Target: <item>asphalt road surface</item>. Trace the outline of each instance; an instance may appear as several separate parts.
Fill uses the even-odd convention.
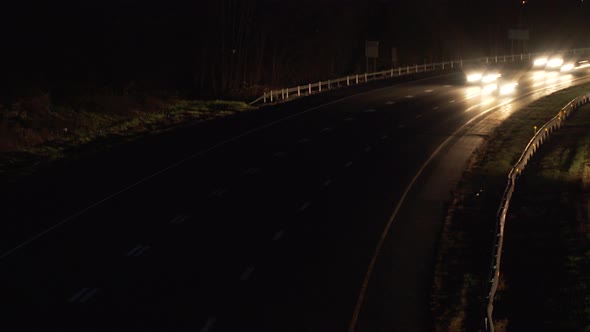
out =
[[[47,172],[3,200],[6,218],[0,226],[0,287],[3,330],[26,331],[431,331],[428,300],[436,242],[447,202],[470,154],[487,134],[513,111],[555,90],[589,80],[585,77],[557,74],[523,77],[514,95],[495,96],[476,86],[465,86],[459,73],[378,88],[313,106],[300,102],[289,103],[250,115],[241,122],[202,124],[203,130],[187,127],[165,138],[151,138],[103,157],[66,165],[59,171]],[[135,149],[143,156],[135,158]]]

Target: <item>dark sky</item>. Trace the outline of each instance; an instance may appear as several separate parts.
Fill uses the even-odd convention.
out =
[[[278,76],[285,77],[285,67],[299,68],[315,59],[334,73],[360,70],[365,39],[379,40],[382,46],[381,53],[385,59],[392,46],[397,47],[401,60],[411,63],[432,59],[475,56],[510,51],[506,31],[511,27],[526,27],[530,29],[529,49],[539,49],[547,45],[564,48],[589,45],[590,12],[582,0],[528,0],[524,7],[519,0],[414,0],[410,1],[396,0],[203,0],[178,2],[168,1],[102,1],[16,1],[1,4],[0,13],[0,34],[4,59],[0,68],[9,85],[16,78],[52,85],[56,82],[82,81],[100,85],[133,80],[169,78],[170,82],[184,87],[191,84],[204,68],[203,62],[210,62],[222,57],[211,55],[218,51],[235,48],[236,38],[233,34],[243,26],[234,22],[244,7],[250,10],[248,28],[237,55],[246,57],[234,65],[247,67],[240,78],[263,83],[278,79],[264,73],[248,74],[256,64],[265,66],[265,73],[271,67]],[[222,69],[234,64],[223,63],[217,66]],[[305,80],[307,76],[292,79]]]

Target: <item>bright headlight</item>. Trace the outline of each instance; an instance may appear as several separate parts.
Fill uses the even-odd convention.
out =
[[[485,76],[482,78],[482,82],[487,83],[493,82],[497,80],[497,79],[501,77],[501,75],[496,73],[494,74],[489,74]]]
[[[470,82],[479,82],[482,78],[482,74],[480,73],[474,73],[467,75],[467,81]]]
[[[561,72],[566,72],[570,71],[574,69],[574,64],[569,63],[571,64],[566,64],[561,67]]]
[[[533,64],[535,67],[539,67],[544,66],[547,64],[547,58],[538,58],[534,60]]]
[[[500,94],[503,95],[510,94],[514,92],[518,83],[512,82],[514,83],[509,83],[505,84],[500,87]]]
[[[483,93],[485,94],[490,93],[494,91],[498,88],[497,84],[489,84],[485,86],[484,85],[482,92]]]
[[[560,58],[556,58],[549,60],[547,63],[547,67],[552,68],[558,68],[562,66],[564,61]]]

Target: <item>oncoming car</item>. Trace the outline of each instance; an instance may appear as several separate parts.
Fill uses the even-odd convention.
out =
[[[469,84],[489,84],[494,82],[498,80],[502,75],[497,71],[491,70],[479,71],[475,70],[466,73],[466,82]]]

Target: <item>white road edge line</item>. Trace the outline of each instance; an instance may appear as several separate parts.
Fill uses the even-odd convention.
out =
[[[462,130],[473,122],[493,111],[501,108],[509,104],[515,100],[510,98],[510,100],[490,108],[478,114],[464,124],[454,132],[444,141],[437,148],[424,163],[412,179],[406,188],[394,210],[387,223],[380,237],[362,283],[349,327],[348,332],[355,332],[361,309],[365,299],[368,283],[380,252],[390,229],[406,198],[409,192],[426,167],[427,167],[437,154],[447,145],[449,141],[455,137],[458,132]],[[545,90],[550,87],[542,87],[544,88],[531,91],[518,98],[523,99],[539,91]],[[577,79],[579,80],[588,79],[590,75]],[[565,83],[566,82],[553,85],[555,87]],[[571,81],[566,83],[571,83]]]

